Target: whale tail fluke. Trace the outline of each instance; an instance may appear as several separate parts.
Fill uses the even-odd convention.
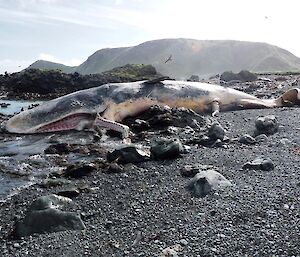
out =
[[[298,88],[294,88],[287,91],[278,98],[275,100],[276,104],[278,107],[282,107],[287,106],[287,107],[291,106],[295,106],[296,105],[300,106],[300,89]]]

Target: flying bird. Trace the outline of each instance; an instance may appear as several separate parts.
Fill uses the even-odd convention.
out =
[[[166,63],[170,61],[172,61],[172,53],[165,62]]]

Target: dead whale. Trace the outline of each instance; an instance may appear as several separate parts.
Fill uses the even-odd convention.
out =
[[[198,113],[209,113],[214,116],[219,112],[242,109],[265,108],[270,108],[286,106],[300,105],[300,89],[296,88],[289,90],[276,99],[260,99],[240,91],[216,85],[197,82],[176,81],[170,80],[165,80],[161,81],[143,81],[128,83],[117,83],[107,84],[97,87],[79,91],[49,101],[30,110],[23,111],[8,120],[5,126],[8,132],[25,134],[61,131],[74,129],[79,130],[86,128],[91,128],[98,126],[121,132],[124,137],[128,137],[129,128],[120,123],[125,117],[134,116],[146,110],[153,105],[167,105],[171,107],[183,107],[191,109]]]

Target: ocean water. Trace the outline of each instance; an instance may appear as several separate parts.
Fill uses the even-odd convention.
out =
[[[12,100],[0,100],[0,104],[1,106],[1,103],[5,103],[10,104],[10,105],[6,107],[1,107],[0,105],[0,112],[2,114],[9,115],[20,112],[22,109],[22,107],[25,111],[29,106],[32,106],[32,104],[39,104],[43,103],[42,101],[38,101]]]

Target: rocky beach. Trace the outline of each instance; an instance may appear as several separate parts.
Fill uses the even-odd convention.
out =
[[[128,118],[124,122],[132,132],[130,145],[115,134],[86,131],[71,131],[53,134],[15,135],[1,131],[0,142],[1,146],[0,167],[3,187],[11,181],[22,180],[22,187],[9,196],[3,196],[0,205],[0,256],[128,256],[132,257],[203,256],[300,256],[300,138],[299,107],[288,107],[273,109],[242,110],[220,113],[217,117],[201,116],[189,110],[154,107],[135,118]],[[260,75],[252,82],[230,81],[220,81],[220,75],[203,81],[237,89],[261,98],[275,98],[290,88],[300,87],[300,76],[295,74]],[[41,218],[47,216],[55,224],[47,229]],[[45,97],[34,98],[36,92],[31,92],[30,99],[40,100]],[[9,116],[1,115],[1,121],[7,120]]]

